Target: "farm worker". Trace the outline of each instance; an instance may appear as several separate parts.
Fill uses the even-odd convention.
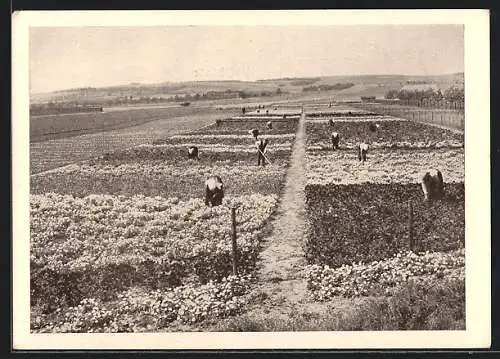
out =
[[[363,142],[359,144],[358,145],[358,157],[359,161],[364,162],[366,161],[366,157],[369,147],[367,143]]]
[[[198,159],[198,154],[199,156],[198,149],[196,146],[190,146],[188,150],[188,158],[192,159],[194,158]]]
[[[377,123],[370,123],[369,128],[371,132],[376,132],[380,127],[381,126]]]
[[[257,147],[258,153],[258,165],[259,167],[262,161],[262,166],[264,166],[266,165],[266,161],[265,154],[267,151],[268,139],[263,140],[261,139],[260,141],[256,141],[255,146]]]
[[[444,185],[443,180],[442,173],[438,170],[433,169],[428,171],[422,176],[421,181],[422,188],[424,195],[424,199],[426,202],[430,200],[436,199],[437,200],[443,198],[444,194]]]
[[[249,133],[256,139],[258,138],[259,133],[258,129],[252,129],[248,131],[250,132]]]
[[[339,134],[336,132],[332,132],[331,137],[332,144],[333,150],[338,149],[339,147]]]
[[[268,129],[272,129],[272,122],[270,121],[268,121],[266,125]]]
[[[224,190],[222,181],[219,176],[214,175],[207,178],[205,182],[205,205],[211,207],[221,205],[224,195]]]
[[[329,124],[332,128],[335,124],[335,123],[333,119],[329,119]]]

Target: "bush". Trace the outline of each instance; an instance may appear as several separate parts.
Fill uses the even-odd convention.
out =
[[[448,251],[462,247],[464,243],[465,216],[464,211],[464,184],[445,184],[445,198],[439,202],[423,203],[421,189],[418,184],[380,184],[366,183],[345,186],[327,185],[306,185],[306,205],[308,228],[305,250],[308,261],[314,264],[327,264],[333,267],[360,261],[365,262],[379,260],[391,256],[400,250],[409,248],[408,215],[408,202],[413,201],[413,235],[417,251]]]
[[[353,330],[357,331],[364,330],[465,330],[465,279],[455,279],[434,282],[418,281],[410,281],[398,289],[394,296],[381,299],[371,299],[364,303],[360,307],[342,315],[337,325],[341,327],[336,330]]]
[[[275,312],[259,315],[250,315],[246,314],[217,323],[214,330],[221,332],[231,331],[242,332],[297,331],[361,331],[400,330],[465,330],[465,283],[463,279],[427,281],[410,281],[397,288],[394,297],[371,297],[344,305],[334,302],[323,310],[306,310],[299,308],[294,309],[289,316]]]

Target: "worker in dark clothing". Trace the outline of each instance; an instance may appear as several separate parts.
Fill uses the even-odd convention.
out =
[[[267,151],[268,139],[263,140],[261,139],[254,144],[256,145],[258,152],[258,166],[260,166],[262,162],[262,166],[265,166],[266,164],[266,159],[264,156]]]

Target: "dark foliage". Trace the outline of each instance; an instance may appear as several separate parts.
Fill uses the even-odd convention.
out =
[[[445,184],[445,199],[436,202],[424,203],[421,187],[417,184],[366,184],[340,186],[332,185],[306,185],[306,204],[308,224],[307,242],[305,247],[307,260],[312,263],[327,264],[334,267],[360,261],[367,262],[386,258],[403,249],[409,249],[409,201],[413,204],[413,235],[416,245],[416,250],[444,251],[458,248],[464,245],[465,232],[464,191],[464,184]]]

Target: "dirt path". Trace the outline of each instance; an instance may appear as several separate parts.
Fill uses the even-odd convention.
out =
[[[282,198],[273,223],[273,230],[272,234],[264,243],[264,248],[261,254],[261,267],[259,271],[259,279],[265,282],[274,282],[293,279],[297,278],[298,273],[305,263],[301,245],[304,237],[305,225],[304,221],[305,217],[305,196],[304,192],[305,180],[304,165],[303,161],[305,153],[304,134],[304,116],[301,116],[298,126],[294,145],[292,150],[289,167],[284,188],[284,193]]]
[[[279,206],[274,216],[271,235],[265,239],[259,260],[258,279],[254,289],[248,296],[249,300],[243,313],[226,319],[219,320],[214,324],[209,324],[203,329],[210,331],[255,331],[275,331],[304,330],[293,327],[297,318],[307,318],[306,322],[311,320],[312,330],[317,330],[314,326],[314,320],[318,320],[328,313],[344,310],[353,304],[352,300],[339,299],[334,302],[318,302],[309,297],[304,270],[307,264],[302,246],[306,236],[305,189],[305,170],[304,166],[305,146],[305,118],[304,113],[300,119],[292,152],[283,193]],[[179,330],[185,331],[193,328],[183,326],[169,329],[175,331]]]
[[[260,258],[260,267],[258,272],[259,284],[256,291],[262,297],[266,299],[263,303],[259,303],[259,307],[253,309],[259,311],[272,309],[286,313],[297,304],[303,301],[306,296],[306,284],[302,271],[306,264],[302,246],[305,236],[305,172],[303,159],[305,154],[305,118],[303,114],[300,119],[284,188],[284,193],[274,219],[272,233],[263,244],[263,248]]]

